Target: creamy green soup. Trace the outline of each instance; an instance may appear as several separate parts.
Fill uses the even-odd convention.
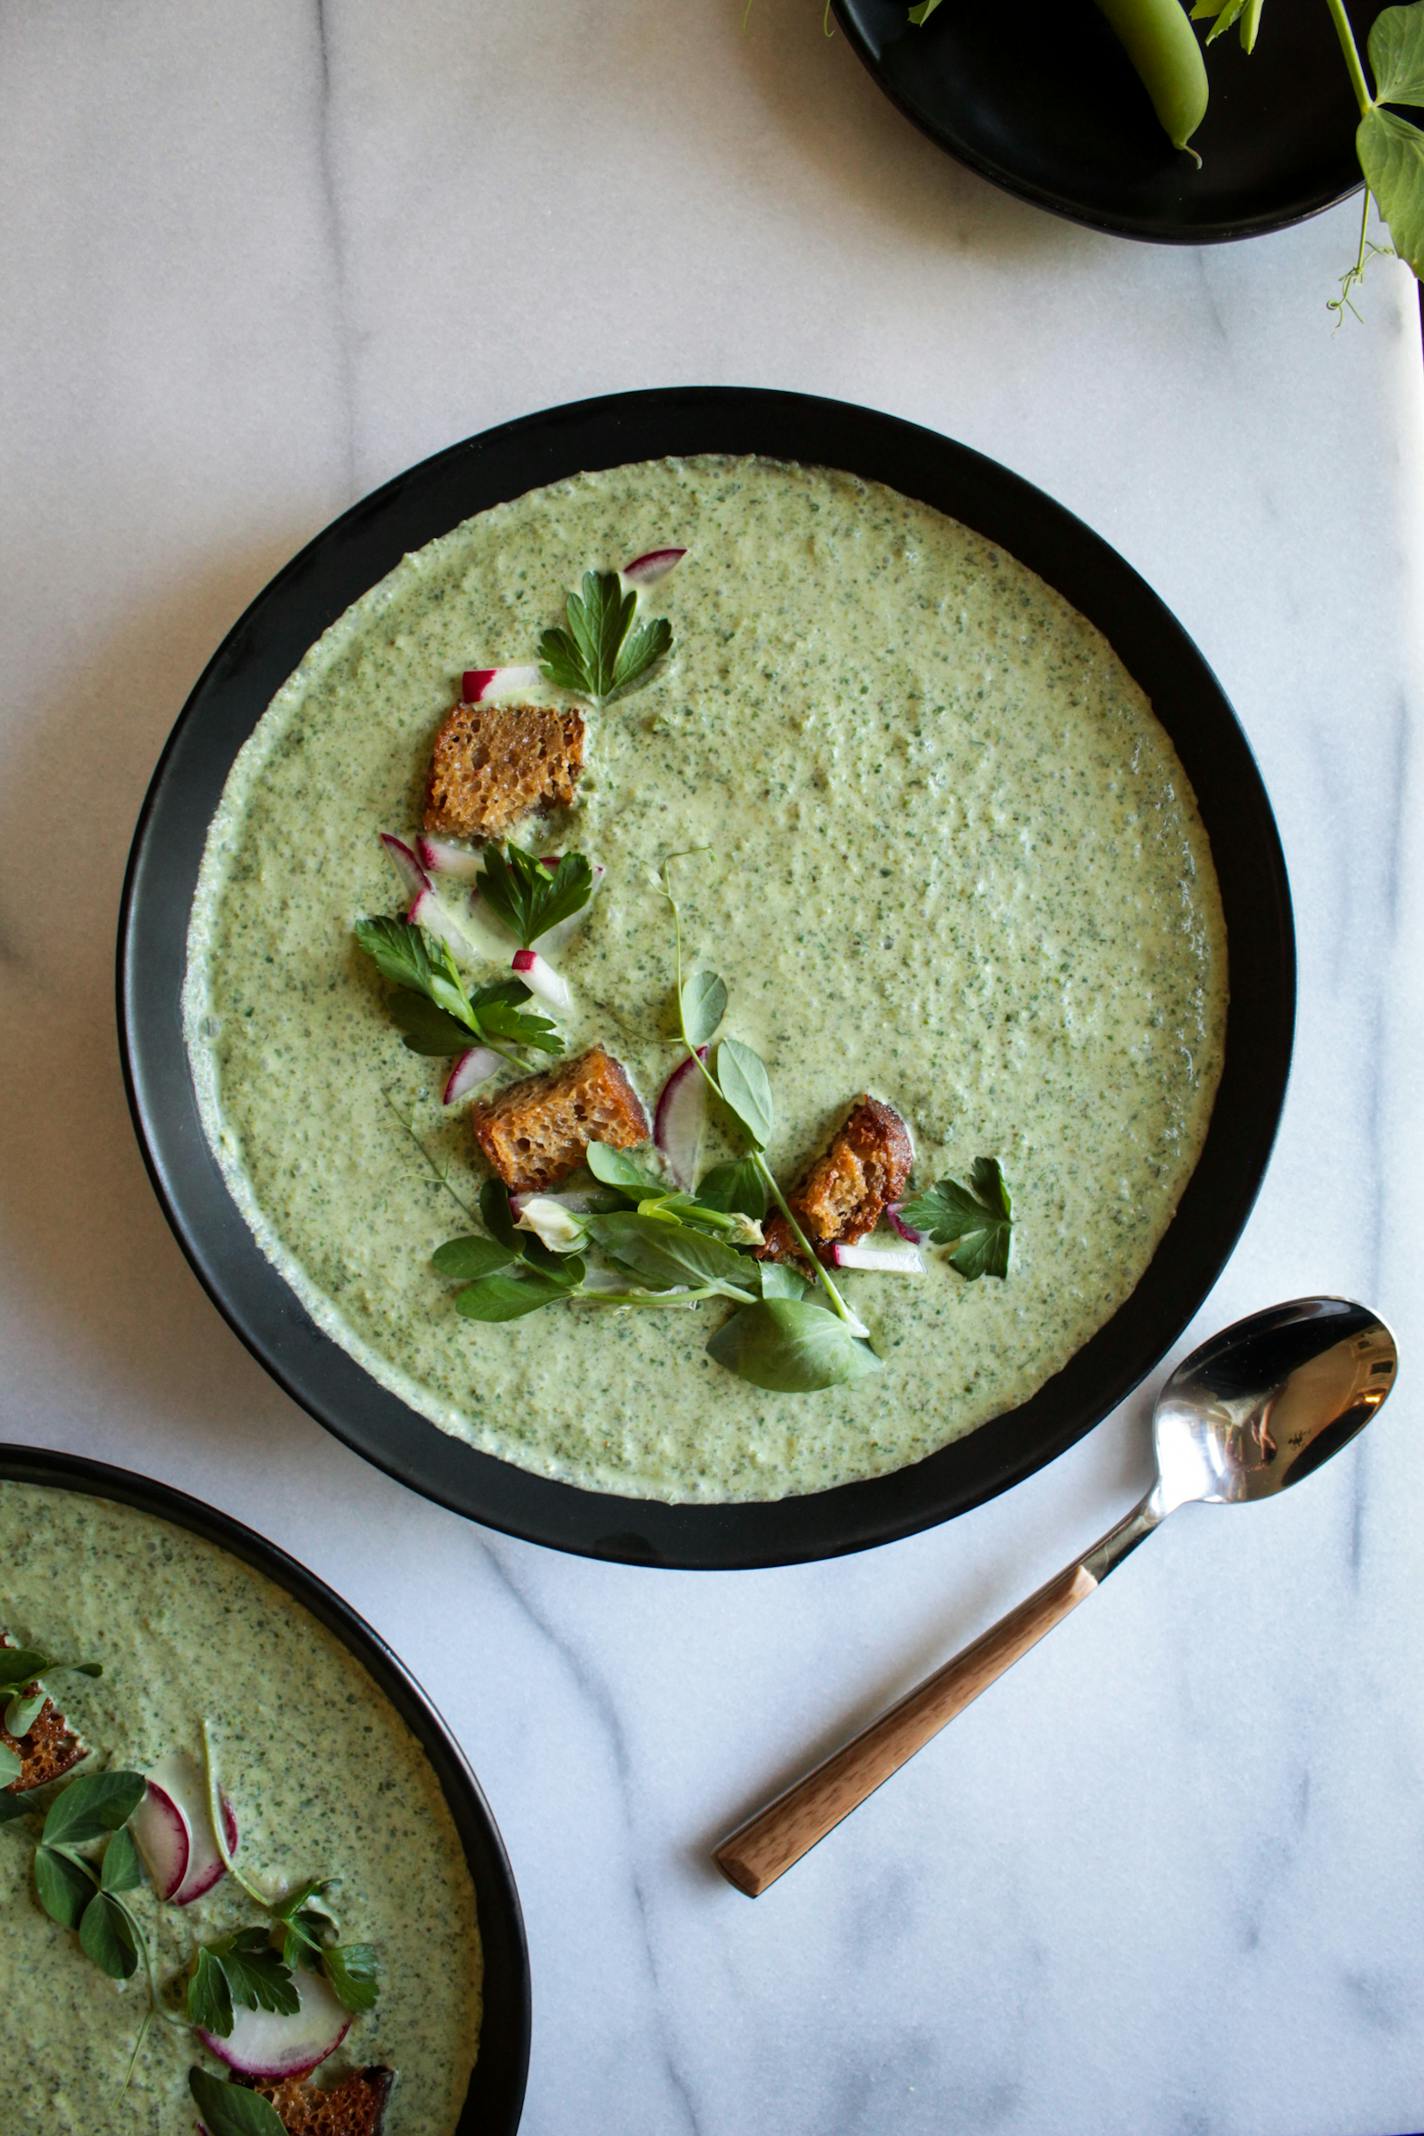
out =
[[[386,2136],[446,2136],[455,2126],[473,2063],[481,2009],[481,1956],[473,1890],[446,1802],[419,1745],[352,1656],[281,1588],[187,1531],[120,1505],[70,1492],[0,1481],[0,1560],[6,1568],[0,1626],[13,1642],[104,1664],[101,1680],[66,1674],[55,1683],[66,1717],[92,1751],[79,1773],[104,1768],[150,1771],[168,1751],[201,1749],[200,1720],[210,1719],[225,1788],[240,1823],[240,1865],[258,1884],[281,1890],[312,1876],[332,1876],[344,1940],[376,1945],[383,1975],[379,2002],[315,2076],[323,2084],[354,2068],[383,2062],[399,2072],[385,2121]],[[196,2118],[186,2079],[191,2064],[218,2069],[189,2032],[159,2021],[147,2026],[128,2083],[124,2081],[149,2001],[141,1972],[121,1986],[103,1975],[33,1900],[33,1832],[27,1820],[0,1827],[0,1918],[4,1923],[5,2021],[19,2049],[7,2055],[0,2122],[8,2136],[58,2136],[90,2130],[109,2136],[191,2136]],[[130,1896],[167,1983],[187,1971],[195,1945],[261,1919],[255,1905],[227,1879],[188,1907],[160,1904],[148,1886]]]
[[[1143,1274],[1199,1156],[1221,1067],[1227,981],[1224,924],[1207,842],[1185,774],[1148,703],[1099,632],[1007,553],[932,509],[839,472],[753,460],[699,457],[579,476],[480,515],[405,560],[328,631],[274,700],[235,765],[208,841],[191,927],[186,1010],[190,1052],[208,1134],[247,1222],[317,1320],[375,1376],[443,1430],[537,1472],[614,1492],[673,1500],[771,1499],[883,1473],[920,1458],[1032,1394],[1112,1315]],[[535,850],[583,849],[604,871],[601,891],[559,962],[577,994],[569,1050],[602,1040],[652,1101],[675,1060],[669,911],[650,878],[671,851],[710,849],[682,869],[690,964],[715,967],[731,989],[728,1028],[768,1062],[780,1120],[769,1158],[789,1184],[862,1089],[888,1099],[913,1127],[918,1185],[999,1156],[1019,1215],[1010,1278],[966,1283],[936,1257],[922,1276],[848,1275],[844,1283],[886,1363],[881,1373],[826,1393],[766,1394],[704,1355],[726,1307],[648,1313],[562,1308],[502,1326],[462,1322],[428,1260],[435,1245],[470,1226],[406,1132],[412,1126],[459,1196],[473,1201],[480,1177],[464,1109],[441,1108],[439,1070],[402,1049],[377,978],[352,944],[353,919],[401,906],[376,833],[415,831],[431,740],[467,666],[528,660],[580,574],[668,543],[691,552],[643,606],[672,620],[674,652],[644,686],[589,719],[586,771],[568,816],[525,831]]]

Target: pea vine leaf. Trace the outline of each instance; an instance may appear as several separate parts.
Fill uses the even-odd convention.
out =
[[[1357,132],[1357,149],[1362,170],[1388,229],[1395,250],[1419,279],[1424,279],[1424,130],[1394,112],[1375,106],[1362,117]]]
[[[1208,46],[1234,26],[1238,26],[1240,46],[1247,54],[1254,50],[1264,0],[1197,0],[1191,11],[1191,20],[1213,20],[1213,26],[1205,38]]]
[[[708,1355],[755,1386],[777,1392],[814,1392],[856,1380],[880,1369],[881,1361],[867,1342],[855,1336],[845,1321],[826,1308],[803,1299],[773,1297],[737,1310],[706,1345]]]
[[[0,1744],[0,1789],[8,1787],[9,1783],[20,1777],[23,1771],[23,1760],[19,1754],[8,1745]],[[10,1796],[3,1799],[9,1802],[18,1802],[21,1798]],[[11,1814],[23,1814],[23,1807]],[[0,1814],[3,1814],[3,1802],[0,1802]]]
[[[540,664],[544,676],[557,687],[588,699],[600,708],[635,685],[671,649],[672,631],[667,619],[657,619],[633,628],[639,600],[636,589],[626,588],[618,572],[585,572],[580,589],[567,597],[567,627],[546,629],[539,640]]]
[[[1003,1279],[1010,1265],[1013,1217],[1011,1196],[998,1159],[980,1156],[973,1162],[969,1186],[949,1178],[904,1200],[899,1211],[907,1226],[927,1234],[936,1244],[955,1246],[949,1263],[969,1281],[988,1274]]]

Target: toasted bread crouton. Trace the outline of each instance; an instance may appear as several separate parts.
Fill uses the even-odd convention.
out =
[[[887,1203],[898,1199],[906,1185],[914,1156],[909,1130],[898,1112],[882,1101],[863,1093],[823,1154],[817,1158],[787,1198],[811,1244],[823,1260],[833,1245],[854,1243],[875,1228]],[[762,1258],[783,1259],[798,1257],[799,1250],[786,1218],[776,1214],[765,1226]]]
[[[646,1112],[622,1065],[601,1047],[597,1047],[552,1070],[523,1079],[472,1108],[471,1119],[476,1140],[488,1164],[510,1190],[523,1192],[553,1187],[579,1168],[592,1140],[623,1149],[648,1141],[650,1130]]]
[[[272,2103],[290,2136],[379,2136],[396,2073],[385,2066],[372,2066],[356,2072],[337,2085],[325,2090],[302,2078],[290,2078],[275,2084],[255,2084],[248,2086]]]
[[[584,718],[578,710],[493,703],[461,704],[446,717],[435,738],[426,796],[423,827],[429,832],[481,839],[497,837],[532,810],[570,805],[583,762]]]
[[[47,1700],[28,1732],[21,1738],[13,1737],[0,1725],[0,1744],[20,1757],[23,1769],[5,1791],[17,1794],[44,1786],[62,1777],[88,1755],[88,1748],[70,1728],[52,1700]],[[16,1643],[6,1635],[0,1635],[0,1646],[12,1647]],[[25,1695],[32,1694],[37,1686],[25,1686]]]

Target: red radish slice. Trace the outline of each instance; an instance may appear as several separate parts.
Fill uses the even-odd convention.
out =
[[[697,1065],[689,1056],[674,1069],[666,1081],[655,1107],[653,1139],[676,1183],[685,1190],[693,1188],[706,1121],[706,1083]],[[708,1048],[698,1048],[698,1059],[705,1061]]]
[[[205,1813],[201,1824],[193,1827],[194,1839],[188,1874],[175,1897],[175,1904],[186,1906],[203,1896],[219,1882],[225,1873],[224,1864],[212,1842],[210,1827]],[[238,1825],[230,1802],[224,1794],[221,1801],[225,1843],[229,1857],[236,1855],[239,1840]]]
[[[267,2083],[304,2075],[327,2059],[343,2041],[352,2020],[323,1976],[299,1968],[293,1977],[300,2004],[299,2011],[286,2015],[237,2006],[231,2035],[223,2039],[199,2027],[199,2037],[219,2060],[241,2075]]]
[[[536,950],[522,949],[516,952],[511,960],[511,968],[531,992],[561,1013],[566,1013],[573,1008],[573,994],[568,984]]]
[[[386,833],[380,833],[380,841],[410,895],[416,897],[430,887],[428,877],[414,851],[400,839]]]
[[[446,944],[456,956],[470,957],[472,947],[469,937],[454,914],[427,883],[414,899],[407,913],[408,922],[421,927],[437,940]]]
[[[487,1079],[501,1065],[501,1057],[488,1047],[477,1045],[469,1048],[455,1058],[442,1093],[442,1102],[447,1106],[458,1102],[480,1083]]]
[[[877,1244],[866,1243],[833,1245],[830,1254],[832,1265],[841,1268],[873,1272],[903,1274],[923,1274],[924,1263],[917,1245],[902,1240]]]
[[[150,1777],[144,1797],[131,1820],[131,1833],[159,1899],[166,1901],[173,1899],[186,1879],[191,1852],[191,1836],[187,1819],[167,1790]]]
[[[687,553],[685,548],[670,547],[652,550],[637,557],[624,567],[622,577],[628,582],[642,588],[651,587],[671,572]]]
[[[463,702],[475,704],[501,694],[536,689],[542,680],[540,667],[533,665],[508,665],[465,671],[462,676],[461,693]]]
[[[886,1204],[885,1214],[893,1229],[905,1240],[917,1246],[923,1243],[926,1235],[910,1227],[901,1217],[899,1204]]]
[[[420,866],[430,875],[438,875],[465,882],[473,882],[477,878],[481,863],[481,855],[469,847],[448,839],[422,834],[416,841],[416,853]]]
[[[196,1758],[178,1751],[165,1756],[148,1776],[147,1792],[134,1818],[134,1836],[159,1896],[185,1906],[204,1895],[222,1878],[225,1869],[211,1830],[205,1775]],[[236,1854],[239,1828],[230,1803],[224,1795],[221,1802],[228,1855]]]

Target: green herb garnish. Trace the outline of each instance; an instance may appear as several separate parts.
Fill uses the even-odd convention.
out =
[[[95,1677],[102,1676],[102,1666],[97,1662],[60,1660],[39,1650],[16,1647],[0,1647],[0,1696],[6,1700],[1,1718],[5,1732],[18,1739],[28,1734],[50,1696],[44,1681],[49,1676],[69,1672]],[[14,1773],[6,1776],[0,1763],[0,1785],[5,1777],[14,1778],[22,1768],[17,1765]]]
[[[582,853],[563,854],[551,867],[513,843],[488,848],[478,890],[524,949],[531,948],[539,937],[586,905],[592,893],[594,873]]]
[[[987,1274],[1003,1279],[1010,1265],[1013,1219],[1011,1196],[998,1159],[980,1156],[971,1167],[971,1185],[946,1178],[925,1191],[907,1198],[901,1205],[902,1218],[910,1228],[926,1233],[936,1244],[955,1246],[949,1262],[969,1281]]]
[[[273,1945],[271,1928],[254,1925],[198,1948],[184,1998],[188,2023],[226,2039],[233,2030],[236,2006],[292,2015],[301,2005],[290,1965]]]
[[[190,2090],[210,2136],[285,2136],[285,2126],[275,2108],[259,2093],[240,2085],[217,2078],[197,2066],[189,2071]]]
[[[523,1069],[532,1064],[521,1056],[530,1052],[557,1055],[563,1043],[551,1021],[524,1008],[531,995],[521,981],[511,978],[468,989],[448,947],[408,920],[388,917],[357,920],[354,931],[359,945],[373,960],[384,977],[399,989],[390,1006],[410,1051],[443,1057],[464,1051],[473,1043],[482,1043]]]
[[[639,597],[636,590],[625,589],[618,572],[585,572],[581,589],[567,597],[567,627],[544,630],[539,644],[541,672],[554,685],[601,707],[632,687],[669,651],[672,641],[671,625],[663,618],[633,628]]]

